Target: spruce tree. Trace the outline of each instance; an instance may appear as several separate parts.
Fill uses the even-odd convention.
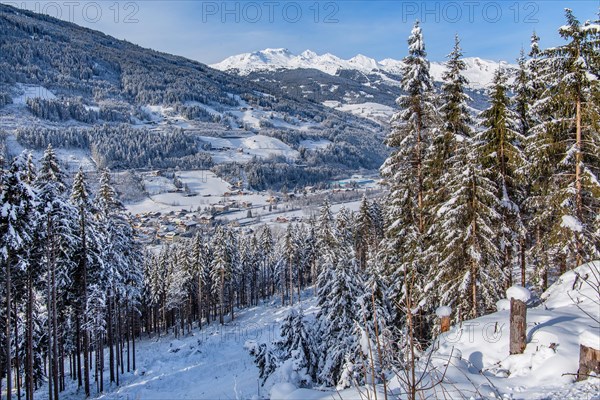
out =
[[[281,325],[280,332],[281,339],[275,343],[279,350],[278,354],[283,365],[280,368],[284,369],[289,376],[286,377],[290,382],[300,387],[309,387],[316,378],[316,372],[314,368],[317,361],[317,355],[313,340],[314,335],[305,319],[302,308],[291,308]]]
[[[484,173],[476,147],[468,139],[458,145],[456,153],[450,160],[451,165],[447,175],[448,200],[436,208],[437,227],[443,233],[438,236],[440,252],[439,262],[435,269],[431,269],[427,277],[427,284],[424,289],[424,296],[431,303],[438,305],[450,305],[455,310],[454,321],[460,321],[479,316],[492,309],[498,299],[502,297],[503,290],[498,283],[504,281],[504,273],[501,268],[499,247],[495,237],[501,216],[496,210],[498,201],[497,194],[497,184]]]
[[[77,335],[82,337],[80,349],[83,353],[83,385],[86,396],[90,396],[90,369],[88,368],[90,355],[90,313],[88,308],[89,286],[95,283],[94,277],[102,278],[102,270],[99,266],[97,252],[99,239],[96,235],[97,231],[92,214],[93,210],[85,179],[85,175],[81,167],[75,176],[70,199],[73,206],[77,209],[78,229],[78,241],[75,256],[77,263],[74,272],[74,288],[75,315]]]
[[[35,209],[36,194],[31,186],[25,182],[27,173],[26,162],[22,157],[17,157],[12,162],[8,171],[0,170],[0,262],[4,273],[5,295],[5,343],[4,352],[6,359],[7,398],[10,399],[12,395],[12,371],[11,360],[13,354],[18,355],[18,348],[13,353],[13,329],[18,322],[12,318],[14,311],[15,291],[13,290],[18,281],[19,272],[27,269],[28,259],[25,254],[33,239],[36,220],[34,213]]]
[[[521,219],[519,206],[525,198],[522,188],[523,179],[522,172],[525,165],[525,159],[522,147],[525,138],[518,132],[517,115],[511,108],[511,101],[508,95],[507,78],[505,73],[500,67],[495,73],[493,85],[490,95],[490,106],[480,114],[481,124],[484,129],[477,134],[477,144],[482,166],[488,178],[495,182],[497,189],[496,196],[498,200],[496,207],[502,219],[495,236],[498,246],[503,252],[502,258],[503,280],[498,283],[506,289],[512,285],[512,275],[518,250],[519,239],[524,233],[524,226]]]
[[[425,246],[426,218],[425,194],[427,173],[425,162],[434,132],[439,126],[432,80],[430,74],[421,27],[417,20],[408,39],[409,55],[403,59],[405,66],[402,71],[401,87],[405,93],[396,100],[400,111],[393,116],[391,122],[392,128],[386,139],[386,144],[392,148],[392,153],[386,160],[380,170],[381,174],[390,187],[385,214],[387,224],[385,238],[379,250],[383,253],[379,258],[385,263],[392,296],[398,307],[413,310],[418,309],[416,295],[421,291],[426,267],[423,256]],[[398,324],[404,324],[400,318]],[[402,319],[404,314],[397,314]]]
[[[547,230],[539,233],[538,243],[545,242],[550,258],[549,262],[551,269],[560,273],[599,256],[600,247],[597,235],[597,217],[600,201],[600,187],[598,180],[600,145],[600,117],[599,94],[600,46],[597,39],[600,25],[579,22],[570,9],[566,9],[566,24],[559,29],[559,33],[567,43],[544,51],[540,60],[542,77],[547,83],[540,100],[534,105],[534,111],[540,118],[532,129],[532,146],[535,150],[532,159],[532,170],[536,181],[534,188],[538,213],[537,219],[544,222]]]

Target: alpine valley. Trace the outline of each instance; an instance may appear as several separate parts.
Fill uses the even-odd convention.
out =
[[[562,10],[566,21],[555,33],[559,45],[543,49],[536,33],[521,39],[527,49],[514,45],[515,63],[464,56],[459,31],[444,61],[429,62],[425,45],[431,24],[406,24],[408,40],[395,59],[376,60],[361,54],[349,59],[307,50],[297,55],[286,49],[268,49],[231,56],[212,65],[145,48],[72,23],[0,3],[0,399],[271,399],[275,400],[562,399],[600,399],[600,73],[600,22],[596,13],[582,23],[571,9]],[[193,2],[169,2],[169,7],[191,7]]]

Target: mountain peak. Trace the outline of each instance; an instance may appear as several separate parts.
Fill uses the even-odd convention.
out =
[[[294,55],[286,48],[268,48],[258,52],[259,53],[277,54]]]
[[[309,59],[313,59],[317,57],[318,57],[317,53],[308,49],[306,50],[300,54],[300,58],[301,57]]]
[[[267,71],[272,71],[280,69],[316,69],[331,75],[335,75],[341,70],[356,70],[366,74],[376,74],[384,72],[397,75],[401,73],[403,65],[402,61],[389,58],[379,61],[362,54],[357,55],[347,60],[338,57],[330,53],[320,55],[311,50],[306,50],[299,55],[295,55],[286,48],[268,49],[229,57],[221,62],[211,66],[214,68],[226,71],[236,71],[243,76],[252,72]],[[512,67],[507,62],[487,60],[477,57],[469,57],[464,59],[468,69],[463,73],[470,82],[470,86],[474,88],[488,87],[493,82],[493,74],[499,66]],[[431,62],[431,74],[435,80],[441,81],[445,67],[445,63]]]

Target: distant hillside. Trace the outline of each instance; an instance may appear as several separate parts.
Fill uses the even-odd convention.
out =
[[[120,169],[164,167],[198,168],[240,161],[247,163],[287,164],[291,175],[301,170],[311,182],[311,168],[319,169],[318,179],[361,168],[377,169],[388,152],[382,142],[384,131],[381,125],[365,118],[349,116],[301,95],[297,96],[281,87],[226,73],[184,58],[147,49],[65,21],[0,4],[0,114],[2,118],[0,129],[16,137],[22,146],[39,149],[49,144],[88,150],[98,164]],[[288,147],[300,155],[291,159],[281,157],[279,152],[264,151],[252,157],[223,156],[212,147],[210,137],[235,136],[251,137],[259,133],[280,141],[274,148]],[[331,145],[305,149],[302,145],[307,139]]]
[[[328,53],[321,55],[307,50],[297,56],[286,49],[267,49],[257,52],[235,55],[211,66],[224,71],[234,73],[266,86],[280,88],[290,95],[303,97],[341,111],[345,111],[357,116],[368,118],[386,126],[396,106],[394,101],[402,93],[399,87],[401,78],[402,61],[391,59],[378,61],[363,55],[359,55],[347,60]],[[471,105],[474,110],[483,110],[487,104],[486,92],[492,81],[494,72],[500,67],[514,70],[515,66],[506,63],[474,58],[464,58],[467,68],[464,74],[469,81],[467,92],[471,98]],[[431,62],[430,73],[439,86],[445,69],[444,63]]]
[[[220,62],[212,65],[212,67],[223,71],[232,71],[244,76],[255,72],[275,71],[301,69],[315,69],[327,74],[337,76],[343,75],[345,71],[357,71],[363,74],[378,76],[383,80],[388,80],[392,76],[399,76],[403,65],[402,61],[388,58],[380,61],[360,54],[350,59],[346,60],[328,53],[319,55],[308,49],[297,56],[286,49],[265,49],[265,50],[231,56]],[[474,57],[468,57],[464,59],[467,67],[464,74],[469,81],[469,87],[473,89],[480,89],[489,87],[492,82],[494,73],[498,67],[511,68],[516,67],[502,61],[498,62]],[[445,63],[431,62],[431,73],[434,80],[441,82]]]

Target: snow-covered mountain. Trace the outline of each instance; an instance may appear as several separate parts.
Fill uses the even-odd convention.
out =
[[[320,55],[310,50],[305,51],[297,55],[284,48],[278,49],[267,49],[250,53],[245,53],[229,57],[218,63],[210,66],[223,71],[233,72],[243,75],[248,75],[254,72],[262,72],[301,69],[315,69],[330,75],[339,75],[343,70],[358,71],[365,74],[399,75],[403,65],[402,61],[388,58],[380,61],[361,54],[346,60],[329,53]],[[488,60],[475,57],[464,58],[467,68],[464,73],[472,88],[476,89],[488,87],[492,83],[494,73],[499,66],[510,68],[515,67],[505,62]],[[441,81],[444,68],[444,62],[431,62],[431,74],[436,81]]]

